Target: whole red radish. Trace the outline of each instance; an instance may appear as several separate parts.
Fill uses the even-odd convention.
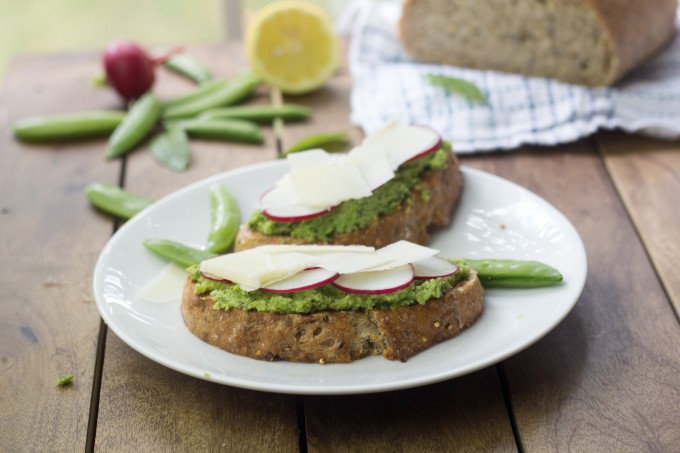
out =
[[[173,55],[184,50],[180,47],[176,47],[157,57],[151,57],[140,45],[127,41],[119,41],[111,43],[107,46],[103,55],[103,62],[108,83],[117,91],[119,95],[127,101],[136,99],[152,88],[155,80],[155,70],[156,66],[163,63]]]
[[[152,87],[155,80],[155,67],[154,60],[147,54],[145,50],[135,43],[124,41],[117,41],[109,44],[106,48],[103,57],[103,62],[108,82],[125,100],[132,100],[138,98]]]

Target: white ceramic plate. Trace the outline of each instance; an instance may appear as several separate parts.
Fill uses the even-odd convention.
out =
[[[381,356],[365,358],[349,364],[313,364],[259,361],[230,354],[207,344],[192,335],[183,323],[180,312],[180,295],[167,303],[150,303],[139,299],[137,291],[161,272],[167,263],[144,248],[142,243],[146,238],[170,239],[201,248],[206,241],[210,221],[208,185],[218,182],[227,186],[239,202],[243,219],[247,219],[260,194],[287,170],[286,161],[274,161],[220,174],[187,187],[164,198],[130,220],[109,240],[97,263],[94,276],[94,292],[97,305],[106,323],[122,340],[148,358],[182,373],[228,385],[265,391],[300,394],[350,394],[394,390],[429,384],[462,375],[496,363],[534,343],[557,325],[574,306],[584,286],[587,268],[585,251],[579,235],[567,219],[551,205],[533,193],[504,179],[476,170],[464,168],[465,187],[451,226],[436,233],[430,245],[450,257],[530,259],[547,263],[562,271],[564,282],[558,286],[538,289],[486,290],[484,314],[476,323],[457,337],[416,355],[404,363],[386,360]]]

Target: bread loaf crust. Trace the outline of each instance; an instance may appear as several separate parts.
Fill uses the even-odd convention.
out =
[[[678,6],[677,0],[586,0],[585,4],[593,11],[610,38],[612,49],[612,62],[610,71],[603,80],[601,85],[610,85],[621,79],[627,73],[654,55],[667,44],[674,34],[675,30],[675,17]]]
[[[416,354],[439,343],[454,337],[477,320],[483,311],[483,289],[475,272],[471,271],[467,279],[461,282],[439,299],[430,300],[423,305],[416,304],[392,309],[360,311],[323,311],[306,314],[290,314],[250,311],[240,309],[218,310],[213,308],[214,300],[207,294],[198,296],[194,292],[195,282],[190,278],[186,281],[181,308],[184,322],[192,333],[205,342],[229,352],[255,359],[271,361],[280,360],[300,362],[345,363],[371,355],[381,354],[388,359],[404,361]]]
[[[445,170],[429,170],[424,173],[419,189],[414,189],[409,199],[405,200],[394,212],[379,217],[364,228],[351,232],[336,235],[327,243],[339,245],[364,245],[379,248],[402,239],[423,245],[430,239],[429,228],[447,226],[451,220],[452,213],[463,187],[463,178],[458,160],[454,153],[451,153]],[[242,225],[235,241],[235,252],[268,244],[309,244],[315,242],[284,236],[268,235],[251,229],[246,225]],[[426,201],[422,199],[422,188],[428,192],[430,198]]]
[[[520,0],[513,2],[487,0],[483,3],[472,0],[404,0],[399,27],[400,36],[406,51],[418,60],[449,65],[520,73],[525,75],[555,78],[568,82],[594,86],[611,85],[659,51],[674,35],[677,0],[544,0],[539,3]],[[565,24],[564,18],[575,11],[581,11],[590,25],[573,34],[580,44],[572,42],[553,42],[555,29]],[[478,17],[477,21],[473,20],[447,25],[446,19],[458,14],[465,9],[466,18]],[[487,47],[456,41],[461,36],[478,36],[478,40],[486,40]],[[534,22],[536,17],[523,16],[525,11],[540,11],[550,24]],[[519,25],[515,27],[498,27],[504,30],[499,32],[487,23],[493,18],[500,26],[510,21]],[[466,48],[473,48],[472,52],[458,50]],[[542,34],[536,35],[538,27]],[[541,65],[548,60],[550,64]]]

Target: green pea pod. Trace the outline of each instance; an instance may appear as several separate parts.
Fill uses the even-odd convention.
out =
[[[169,69],[199,84],[208,80],[212,79],[212,75],[210,71],[190,55],[186,53],[181,53],[173,56],[164,62],[164,65]]]
[[[124,190],[119,187],[100,183],[94,183],[87,186],[85,192],[87,197],[93,206],[102,211],[115,216],[125,219],[130,218],[148,206],[152,204],[151,200],[132,194]]]
[[[153,239],[148,239],[143,242],[145,247],[158,255],[171,261],[184,268],[198,264],[203,261],[218,256],[206,250],[197,249],[171,240]]]
[[[209,96],[225,87],[230,82],[222,79],[213,79],[200,84],[201,85],[182,95],[163,101],[163,105],[165,109],[173,107],[176,108],[181,105],[189,104],[196,101],[198,99]]]
[[[143,140],[155,125],[160,116],[161,108],[159,100],[152,92],[148,92],[136,101],[130,108],[127,114],[123,120],[114,131],[109,140],[106,155],[106,159],[112,159],[120,156],[130,151]]]
[[[242,120],[190,120],[178,123],[175,127],[182,127],[190,137],[205,139],[230,141],[260,144],[264,142],[264,136],[258,126],[254,123]]]
[[[188,138],[186,132],[182,129],[178,127],[171,127],[155,137],[150,144],[151,155],[160,164],[174,171],[184,171],[188,167],[190,160],[190,152]]]
[[[13,128],[14,133],[20,140],[37,142],[44,141],[53,141],[85,138],[109,135],[125,118],[125,112],[119,111],[93,111],[79,113],[28,118],[18,121]]]
[[[206,110],[229,105],[234,104],[242,100],[250,94],[257,86],[260,82],[260,78],[252,72],[245,72],[231,81],[223,87],[208,95],[202,96],[190,102],[183,103],[179,105],[166,107],[164,117],[170,119],[186,118],[195,116]]]
[[[335,133],[321,134],[310,136],[298,142],[284,151],[283,156],[296,152],[317,148],[321,148],[331,152],[335,152],[343,150],[349,141],[347,133],[343,132],[337,132]]]
[[[311,111],[309,108],[295,104],[284,104],[279,106],[267,105],[256,105],[225,107],[208,110],[199,115],[198,119],[239,119],[251,121],[258,123],[269,123],[278,118],[288,121],[300,121],[305,120],[311,117]]]
[[[487,288],[503,287],[512,288],[518,288],[539,287],[553,285],[562,281],[563,277],[559,271],[549,265],[535,261],[524,261],[500,259],[482,259],[478,260],[468,259],[456,259],[452,262],[465,265],[475,270],[483,286]]]
[[[239,207],[236,200],[226,187],[220,184],[212,184],[209,189],[211,212],[211,229],[208,237],[207,248],[210,251],[216,253],[225,253],[232,245],[237,234],[241,220]]]

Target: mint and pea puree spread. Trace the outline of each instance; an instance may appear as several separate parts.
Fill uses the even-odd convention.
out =
[[[332,236],[337,234],[348,233],[365,227],[380,215],[394,211],[411,193],[414,188],[418,190],[418,185],[424,172],[429,169],[442,170],[446,168],[451,150],[450,144],[442,141],[442,147],[436,151],[416,160],[401,165],[395,173],[394,178],[375,190],[371,196],[359,199],[347,200],[328,213],[315,218],[294,222],[279,222],[269,219],[260,211],[255,211],[251,217],[248,224],[251,229],[267,235],[277,235],[317,242],[328,242]],[[423,188],[420,195],[426,202],[430,198],[427,190]]]
[[[307,313],[325,310],[343,311],[398,308],[416,303],[421,305],[432,299],[441,297],[459,282],[466,279],[469,274],[469,267],[459,265],[459,270],[451,276],[426,280],[414,280],[409,287],[392,293],[379,295],[358,295],[346,293],[329,284],[314,289],[282,294],[269,293],[258,290],[246,292],[236,284],[227,284],[206,279],[201,276],[197,265],[187,270],[196,283],[194,292],[198,295],[210,295],[215,302],[213,309],[229,310],[234,308],[264,312],[285,313]]]

